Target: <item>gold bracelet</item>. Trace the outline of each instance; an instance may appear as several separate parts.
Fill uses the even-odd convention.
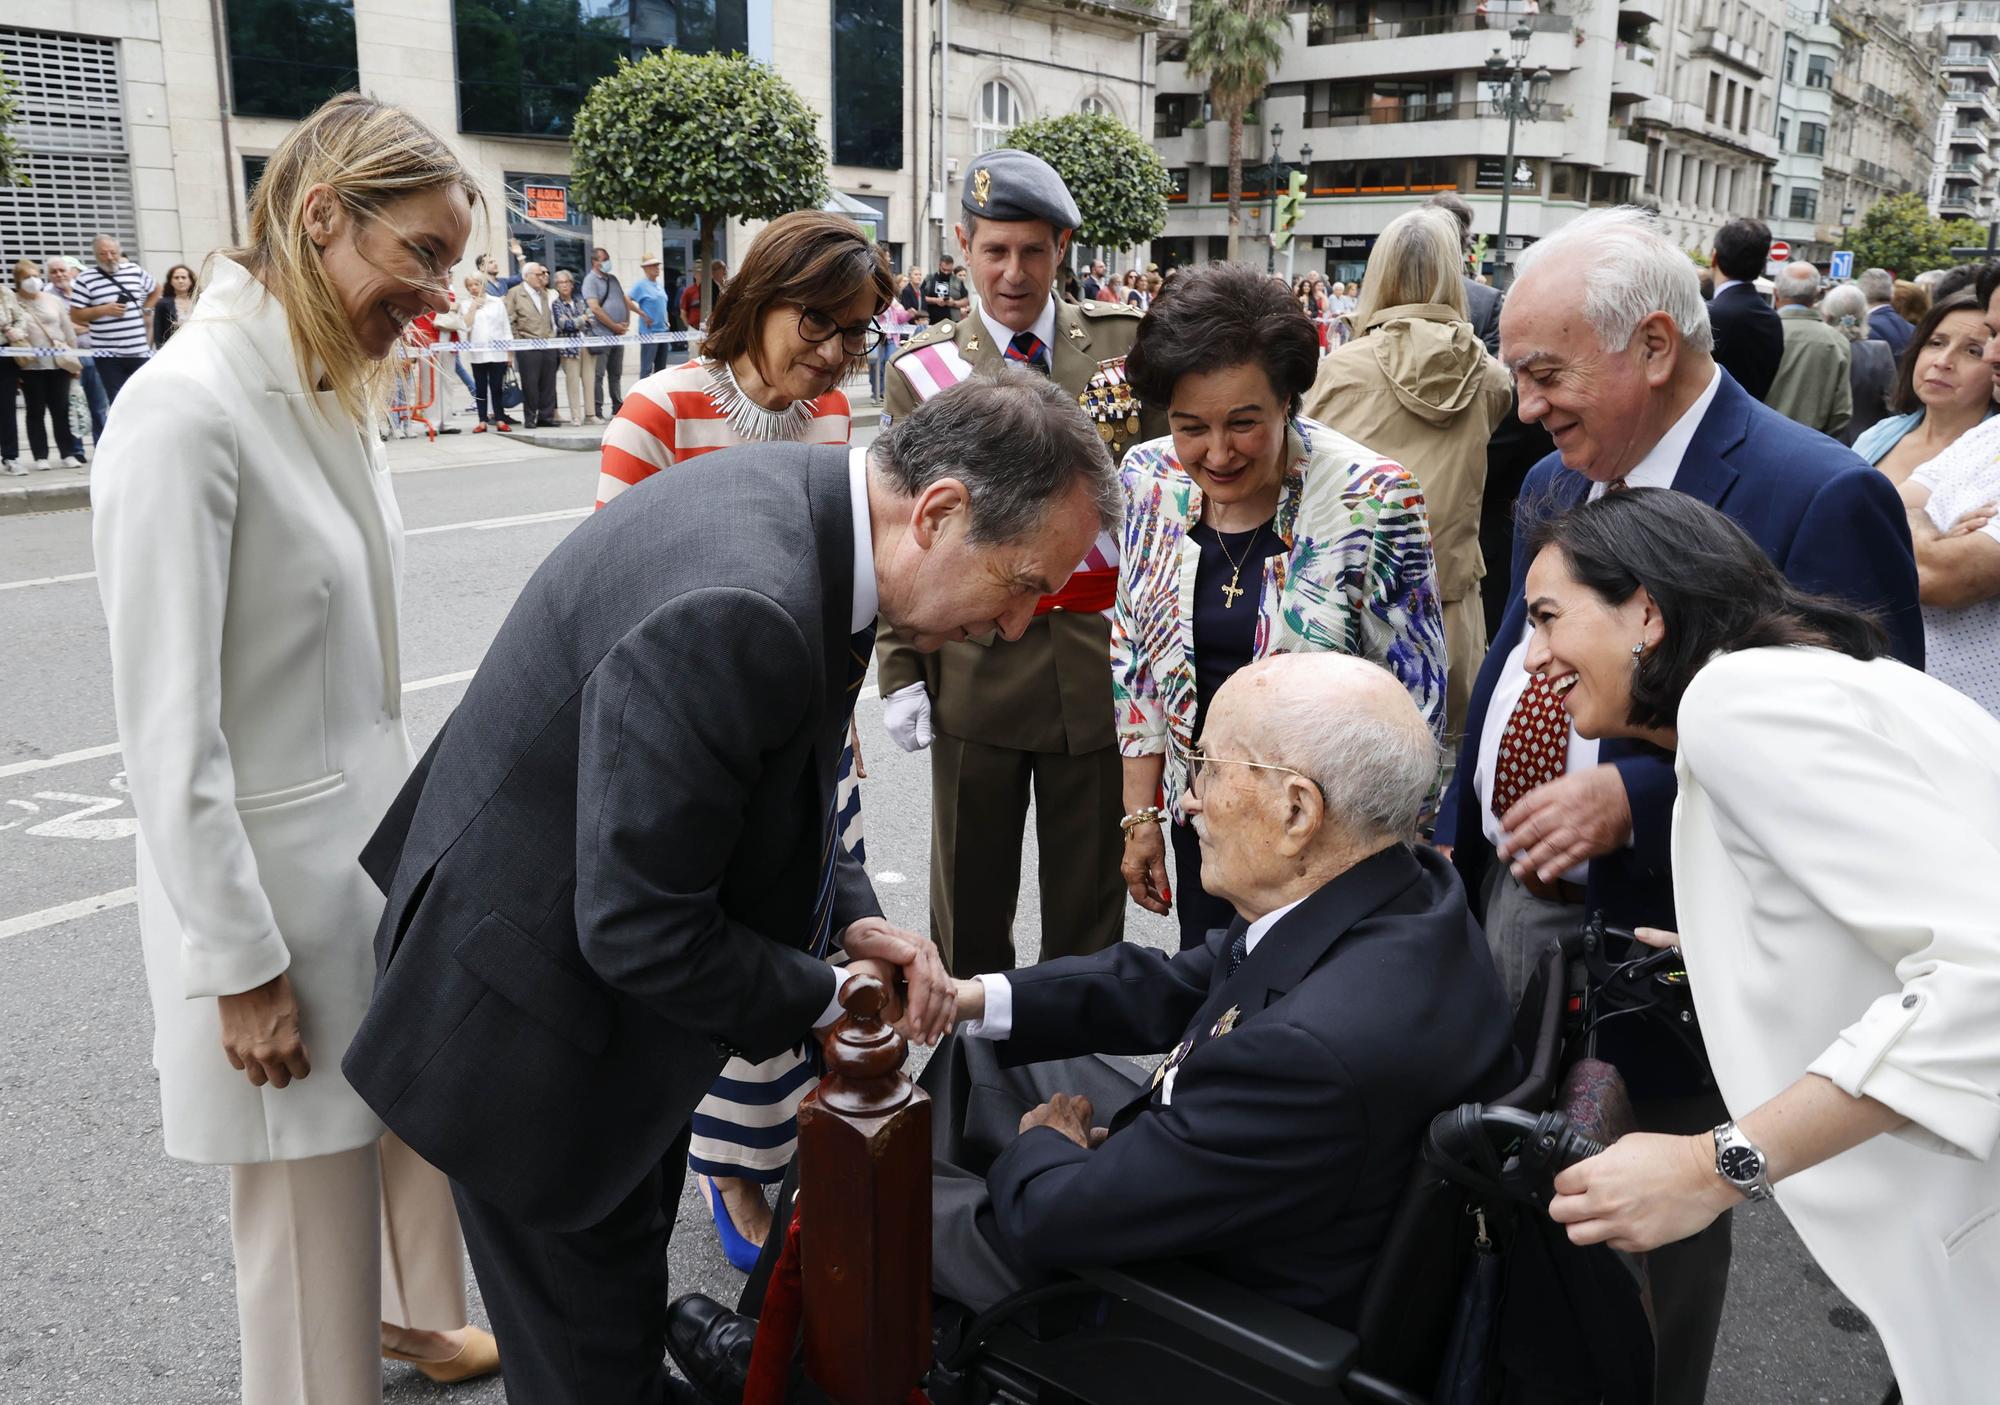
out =
[[[1120,821],[1121,832],[1128,836],[1134,829],[1144,824],[1161,824],[1165,817],[1162,808],[1155,806],[1148,806],[1125,816]]]

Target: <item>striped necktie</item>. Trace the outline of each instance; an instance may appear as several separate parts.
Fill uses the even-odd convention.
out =
[[[823,959],[828,953],[832,935],[830,929],[834,896],[839,820],[837,786],[829,801],[823,835],[822,852],[808,951]],[[875,640],[876,628],[872,625],[850,637],[847,662],[846,707],[849,714],[867,672]]]
[[[1047,350],[1045,344],[1031,332],[1020,332],[1012,338],[1004,353],[1005,359],[1028,364],[1045,374],[1050,370],[1047,364]]]

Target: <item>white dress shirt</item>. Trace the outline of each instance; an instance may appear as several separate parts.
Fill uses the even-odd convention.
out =
[[[1484,835],[1497,849],[1506,836],[1499,820],[1492,812],[1491,798],[1501,736],[1530,680],[1524,661],[1534,629],[1531,621],[1526,624],[1497,680],[1486,713],[1473,777]],[[1703,392],[1622,481],[1628,487],[1671,487],[1685,453],[1719,389],[1721,373],[1717,367]],[[1574,774],[1598,764],[1599,742],[1580,737],[1571,727],[1565,774]],[[1563,873],[1563,880],[1581,885],[1587,880],[1587,861]],[[1606,483],[1593,483],[1587,499],[1594,501],[1607,491]]]
[[[985,1009],[980,1019],[965,1022],[959,1031],[963,1036],[1000,1040],[1010,1037],[1012,1017],[1011,984],[1005,974],[981,974],[977,978],[985,989]],[[1246,934],[1246,957],[1275,925],[1302,902],[1301,898],[1263,915],[1249,924]]]
[[[854,545],[853,550],[853,594],[851,614],[851,632],[857,633],[869,626],[878,616],[879,600],[872,546],[872,527],[867,488],[867,448],[855,445],[850,451],[849,474]],[[830,967],[834,995],[815,1024],[816,1031],[830,1027],[843,1013],[839,998],[847,973],[843,967]]]
[[[1032,327],[1027,330],[1033,333],[1043,345],[1048,367],[1052,370],[1056,320],[1055,299],[1051,296]],[[1003,351],[1008,347],[1016,333],[994,319],[981,300],[976,304],[979,317],[997,347]]]

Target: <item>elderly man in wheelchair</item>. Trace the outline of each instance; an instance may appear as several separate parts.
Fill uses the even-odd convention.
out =
[[[1491,1379],[1500,1291],[1473,1248],[1517,1237],[1418,1159],[1431,1121],[1463,1104],[1491,1103],[1542,1112],[1552,1098],[1566,989],[1554,948],[1516,1021],[1451,866],[1412,841],[1436,771],[1436,745],[1404,688],[1376,665],[1332,654],[1271,658],[1240,671],[1213,700],[1186,803],[1202,839],[1204,885],[1237,908],[1238,921],[1178,957],[1131,945],[959,983],[960,1032],[940,1046],[920,1080],[933,1099],[932,1277],[938,1301],[938,1364],[927,1381],[934,1400],[1427,1400],[1487,1398],[1452,1392],[1451,1377]],[[682,1370],[716,1399],[740,1399],[754,1323],[697,1296],[677,1302],[668,1335]],[[1487,1179],[1494,1216],[1543,1193],[1560,1137],[1525,1123],[1527,1150],[1465,1171]],[[1535,1293],[1589,1299],[1601,1288],[1637,1299],[1628,1276],[1541,1263]],[[1153,1071],[1108,1055],[1166,1054]],[[1542,1243],[1545,1219],[1530,1215],[1522,1239]]]

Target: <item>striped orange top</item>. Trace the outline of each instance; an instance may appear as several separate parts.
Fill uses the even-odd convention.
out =
[[[596,506],[600,508],[622,492],[664,468],[698,455],[744,443],[708,396],[711,383],[705,363],[690,360],[648,376],[633,386],[605,433],[602,447]],[[851,408],[845,393],[837,387],[810,403],[813,416],[796,442],[820,444],[847,444],[851,437]]]

